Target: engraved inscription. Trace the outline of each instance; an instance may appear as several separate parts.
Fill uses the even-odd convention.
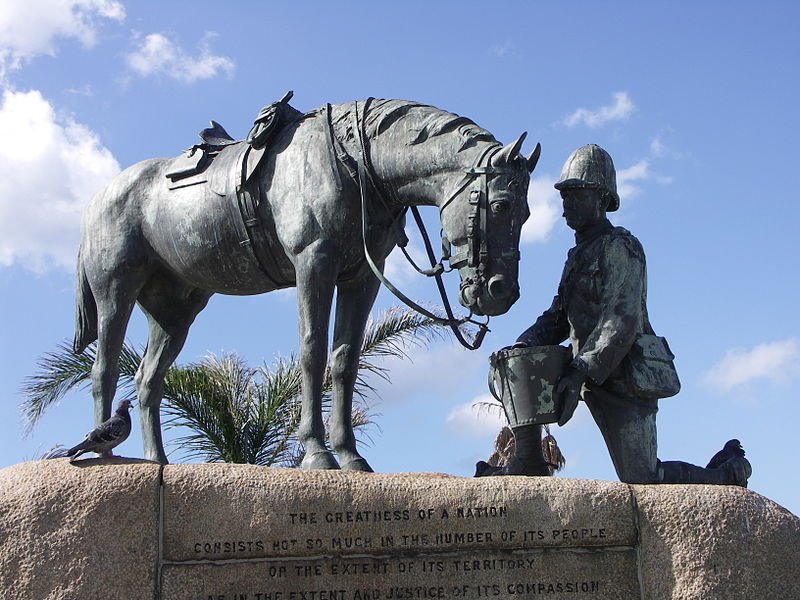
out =
[[[269,484],[253,478],[249,469],[234,472],[242,477],[204,490],[204,503],[187,503],[187,496],[165,483],[163,557],[168,561],[207,561],[257,559],[299,559],[330,555],[410,555],[415,553],[509,551],[537,548],[584,548],[633,547],[636,543],[635,527],[631,516],[629,491],[609,485],[601,505],[577,493],[577,488],[540,481],[503,481],[501,486],[489,482],[436,476],[378,475],[352,478],[345,474],[324,478],[324,484],[307,495],[300,486],[303,474],[276,471]],[[223,520],[209,508],[211,500],[214,506],[225,506],[228,512]]]
[[[584,544],[601,545],[609,538],[608,527],[580,527],[549,529],[535,529],[453,530],[448,526],[454,521],[495,519],[504,522],[510,517],[507,506],[491,506],[432,508],[313,512],[289,512],[284,517],[291,530],[302,534],[303,528],[316,533],[320,525],[357,526],[359,535],[271,539],[204,540],[193,543],[194,554],[214,559],[242,554],[247,556],[260,555],[267,551],[275,555],[297,556],[302,553],[354,553],[390,549],[405,550],[437,547],[452,548],[489,545],[493,546],[530,547],[565,544],[580,546]],[[403,527],[397,534],[383,534],[379,527],[388,522]],[[415,522],[425,522],[425,529],[417,531],[413,529]]]
[[[606,527],[585,527],[544,530],[540,529],[515,530],[450,532],[446,531],[435,533],[406,533],[395,535],[367,535],[278,539],[274,540],[253,539],[201,541],[193,543],[194,554],[217,558],[239,554],[251,555],[269,550],[276,554],[297,555],[301,550],[322,552],[331,551],[339,552],[378,549],[409,549],[413,548],[493,545],[514,545],[521,544],[525,547],[534,547],[554,542],[570,542],[579,547],[585,542],[600,546],[610,536]],[[313,524],[313,520],[307,520],[308,524]]]
[[[638,598],[634,549],[578,551],[567,549],[546,549],[513,552],[488,552],[481,556],[460,553],[402,558],[394,557],[325,558],[297,560],[243,561],[222,564],[164,565],[163,598],[167,600],[368,600],[461,599],[507,597]]]
[[[573,595],[580,593],[584,594],[599,595],[602,588],[601,581],[557,581],[516,583],[502,585],[494,584],[490,585],[482,584],[475,585],[437,586],[389,587],[384,590],[377,588],[350,591],[333,589],[307,590],[284,592],[265,592],[237,593],[210,595],[202,600],[375,600],[382,599],[389,600],[463,598],[497,597],[502,595],[515,596]]]
[[[459,519],[475,519],[495,517],[505,517],[509,514],[506,506],[488,506],[484,507],[459,507],[438,509],[434,508],[423,508],[415,510],[406,509],[361,511],[333,511],[322,514],[315,512],[294,512],[288,514],[289,524],[294,525],[315,525],[323,522],[336,524],[355,523],[376,523],[390,521],[408,521],[414,518],[419,520],[446,519],[454,518]]]

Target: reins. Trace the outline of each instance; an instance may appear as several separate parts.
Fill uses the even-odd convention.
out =
[[[356,138],[356,159],[361,200],[362,218],[362,238],[366,262],[378,280],[406,305],[437,323],[448,325],[459,342],[465,347],[472,350],[479,348],[488,330],[489,316],[485,322],[473,320],[471,311],[466,317],[456,318],[452,310],[441,275],[446,272],[443,263],[446,259],[450,264],[450,271],[454,268],[450,260],[449,243],[447,248],[443,245],[442,259],[437,261],[424,223],[417,207],[410,206],[412,214],[421,234],[431,268],[427,269],[420,269],[406,251],[404,242],[400,244],[401,249],[415,270],[422,274],[435,279],[447,318],[443,318],[426,309],[403,294],[378,268],[368,249],[367,238],[369,229],[368,218],[367,185],[371,182],[374,189],[384,205],[389,210],[389,205],[383,196],[373,176],[368,151],[365,143],[366,133],[364,129],[365,118],[359,116],[357,103],[354,102],[353,119],[353,131]],[[488,203],[488,175],[491,171],[491,167],[481,167],[479,163],[495,148],[489,147],[478,157],[475,167],[466,171],[463,179],[448,199],[441,205],[440,213],[479,175],[484,175],[484,185],[483,204]],[[477,266],[479,262],[473,263],[476,256],[482,265],[488,257],[487,243],[484,235],[473,235],[471,231],[470,236],[469,258],[470,266]],[[486,232],[486,206],[478,207],[477,214],[470,218],[471,227],[478,226],[482,231]],[[479,327],[473,342],[469,342],[461,332],[460,326],[468,322]],[[395,228],[405,212],[405,208],[391,224]],[[373,98],[368,98],[364,104],[364,117]],[[477,242],[479,247],[473,252],[473,238],[480,238]],[[477,202],[481,200],[479,192]]]

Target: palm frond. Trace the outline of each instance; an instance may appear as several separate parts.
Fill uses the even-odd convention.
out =
[[[506,465],[514,454],[515,448],[515,439],[512,431],[510,427],[504,426],[500,431],[495,439],[493,452],[487,462],[492,466],[496,466],[501,467]]]
[[[488,414],[492,413],[496,413],[500,415],[505,418],[505,413],[504,409],[502,405],[499,401],[493,400],[484,400],[473,403],[473,407],[477,408],[478,412],[485,412]]]
[[[252,413],[245,430],[247,442],[246,446],[249,450],[246,462],[261,465],[289,465],[294,457],[294,436],[299,420],[298,400],[296,396],[288,398],[279,394],[271,395],[263,382],[259,381],[252,387]]]
[[[375,357],[388,356],[408,358],[407,349],[412,346],[425,346],[436,338],[440,338],[448,326],[407,308],[395,306],[388,309],[376,320],[370,319],[367,324],[361,351],[362,356]]]
[[[247,366],[241,358],[231,355],[218,359],[213,356],[206,357],[198,363],[171,369],[165,381],[163,410],[167,418],[164,424],[169,427],[186,427],[192,432],[172,442],[187,456],[196,456],[210,462],[244,462],[248,451],[243,443],[245,425],[249,422],[251,409],[250,388],[256,370]]]
[[[197,364],[175,370],[169,376],[165,391],[164,411],[168,416],[166,426],[187,428],[190,433],[174,440],[171,445],[179,448],[184,456],[198,458],[210,462],[227,462],[269,465],[290,463],[294,457],[293,438],[299,419],[295,405],[298,400],[300,375],[298,366],[280,359],[272,370],[265,366],[258,369],[249,368],[241,358],[230,354],[220,359],[209,357]]]
[[[70,390],[88,387],[91,382],[91,372],[96,356],[96,343],[90,346],[81,353],[74,353],[71,343],[62,340],[55,351],[46,353],[37,360],[38,371],[24,379],[21,391],[24,398],[20,406],[23,416],[25,433],[29,434],[44,413],[54,404],[60,401]],[[133,382],[135,373],[141,360],[141,354],[126,343],[121,352],[119,387],[125,392],[120,398],[134,399],[135,395]]]
[[[302,399],[302,372],[298,358],[278,358],[272,366],[250,367],[236,354],[219,357],[209,356],[196,363],[170,367],[165,379],[162,409],[166,428],[177,428],[182,434],[168,443],[184,457],[214,462],[231,462],[267,465],[296,466],[302,457],[302,446],[297,437]],[[361,350],[351,422],[359,435],[359,444],[372,442],[367,428],[374,424],[375,416],[365,407],[364,398],[374,390],[367,375],[372,374],[388,380],[388,367],[378,361],[389,357],[408,358],[412,346],[424,346],[442,333],[444,325],[407,309],[395,307],[367,324]],[[78,354],[72,351],[70,344],[62,342],[56,351],[45,355],[39,361],[39,371],[24,382],[22,408],[30,431],[44,412],[70,390],[90,384],[92,366],[96,357],[95,344]],[[135,374],[142,360],[142,354],[126,343],[121,352],[118,390],[130,399],[135,396]],[[330,414],[332,383],[330,369],[326,369],[323,385],[323,413]]]
[[[388,367],[373,359],[397,358],[410,359],[408,352],[411,347],[426,346],[437,338],[441,338],[448,326],[407,308],[394,306],[387,310],[377,320],[369,319],[362,344],[355,390],[356,395],[362,399],[374,392],[374,387],[370,384],[367,375],[371,374],[389,382]]]

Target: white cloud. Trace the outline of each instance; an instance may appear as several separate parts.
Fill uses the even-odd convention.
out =
[[[374,378],[372,382],[377,390],[376,396],[385,404],[404,403],[411,397],[421,395],[440,398],[458,395],[462,398],[471,396],[476,385],[486,388],[486,356],[479,352],[469,351],[456,344],[450,331],[443,331],[444,339],[453,341],[433,344],[429,349],[411,349],[410,360],[403,360],[393,357],[375,360],[377,364],[389,368],[390,383]]]
[[[445,422],[446,427],[465,436],[470,437],[494,439],[502,428],[508,423],[503,411],[488,393],[475,398],[470,402],[455,407],[448,415]],[[495,406],[488,407],[484,404],[491,403]]]
[[[760,344],[751,349],[739,347],[728,350],[723,358],[713,366],[704,378],[704,382],[709,386],[726,392],[757,379],[765,379],[775,383],[783,383],[800,376],[800,344],[797,338],[790,338],[786,340]]]
[[[509,41],[505,41],[505,42],[491,46],[490,53],[494,56],[500,58],[511,55],[515,49],[515,45]]]
[[[85,84],[81,86],[74,88],[68,88],[66,91],[70,94],[77,96],[83,96],[89,98],[93,97],[94,93],[91,84]]]
[[[591,128],[598,128],[606,124],[607,122],[627,119],[635,109],[634,105],[627,92],[618,92],[613,94],[613,104],[594,109],[580,108],[569,115],[563,120],[563,124],[568,127],[572,127],[581,123]]]
[[[672,177],[654,173],[651,169],[650,161],[647,159],[642,159],[629,167],[617,171],[617,186],[619,196],[624,199],[629,199],[636,196],[641,192],[641,188],[637,183],[649,181],[653,181],[660,185],[667,185],[672,183],[673,179]]]
[[[21,62],[43,54],[53,55],[56,51],[54,42],[58,38],[67,38],[76,39],[86,47],[92,47],[96,42],[98,23],[102,20],[122,21],[125,16],[125,9],[121,2],[114,0],[0,0],[0,61],[5,67],[18,68]]]
[[[0,180],[0,265],[9,266],[17,262],[39,272],[53,266],[74,269],[78,243],[80,218],[84,207],[94,192],[119,172],[119,166],[109,150],[102,145],[95,133],[68,117],[58,117],[51,104],[37,91],[19,92],[6,89],[4,93],[0,110]]]
[[[201,80],[213,78],[222,73],[231,76],[235,69],[235,64],[229,57],[212,54],[209,41],[213,34],[207,34],[200,42],[197,55],[193,56],[184,51],[178,44],[161,33],[152,33],[142,39],[135,51],[126,57],[129,68],[141,77],[162,75],[184,83],[191,83]]]
[[[554,226],[562,215],[561,200],[559,193],[552,185],[556,182],[549,174],[543,174],[539,177],[535,177],[531,180],[528,192],[528,200],[531,211],[531,215],[522,227],[521,236],[521,242],[526,243],[543,242],[547,240]]]
[[[658,136],[651,141],[650,147],[650,151],[652,155],[656,157],[660,157],[664,156],[667,150],[666,146]]]
[[[617,183],[618,193],[621,198],[630,198],[635,196],[642,190],[635,183],[649,180],[651,178],[650,165],[648,159],[643,159],[631,166],[617,171]]]

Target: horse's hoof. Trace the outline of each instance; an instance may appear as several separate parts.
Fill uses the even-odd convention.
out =
[[[320,469],[335,470],[341,468],[331,452],[327,451],[319,451],[311,454],[306,454],[303,459],[300,465],[301,469]]]
[[[164,465],[168,465],[169,461],[165,454],[152,454],[145,453],[144,459],[153,463]]]
[[[359,457],[343,462],[341,468],[344,470],[348,470],[366,472],[370,473],[374,472],[373,470],[365,459],[361,457]]]

